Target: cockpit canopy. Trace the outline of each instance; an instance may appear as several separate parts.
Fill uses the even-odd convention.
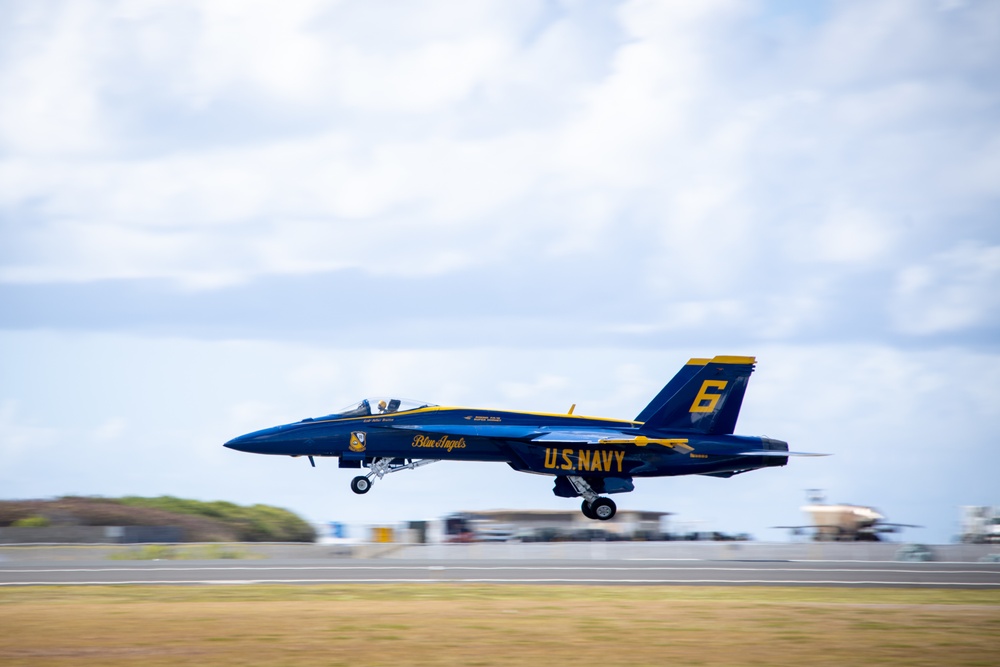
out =
[[[385,397],[369,397],[345,407],[332,414],[319,418],[324,420],[385,415],[413,410],[426,407],[435,407],[435,405],[424,401]]]

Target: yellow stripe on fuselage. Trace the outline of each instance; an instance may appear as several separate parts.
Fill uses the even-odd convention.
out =
[[[345,417],[330,419],[314,419],[311,423],[324,423],[354,420],[366,420],[390,418],[443,411],[466,411],[472,413],[499,413],[503,415],[510,415],[540,417],[547,417],[565,419],[611,422],[621,424],[637,425],[642,423],[630,420],[626,420],[580,415],[572,415],[564,413],[550,413],[504,410],[442,406],[429,406],[415,409],[383,414],[375,414],[353,417]],[[295,425],[303,422],[297,422],[289,425]]]
[[[640,422],[610,418],[596,417],[581,415],[572,415],[564,413],[552,413],[506,410],[443,406],[434,406],[385,415],[372,415],[373,417],[377,416],[408,415],[425,412],[442,411],[463,411],[485,413],[499,413],[502,415],[511,415],[538,416],[564,419],[606,421],[620,423],[637,424]]]

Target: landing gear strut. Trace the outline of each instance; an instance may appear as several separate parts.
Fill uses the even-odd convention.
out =
[[[617,508],[613,500],[599,496],[585,480],[577,476],[568,476],[567,478],[577,492],[584,500],[581,506],[581,510],[585,517],[596,520],[607,521],[615,516]]]
[[[372,470],[366,475],[358,476],[353,479],[350,486],[352,491],[357,494],[365,494],[371,489],[375,477],[380,479],[387,474],[404,470],[413,469],[438,461],[431,459],[412,460],[389,457],[379,457],[364,465]]]

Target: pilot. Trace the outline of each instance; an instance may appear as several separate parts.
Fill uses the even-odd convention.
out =
[[[384,399],[379,401],[378,406],[378,410],[379,414],[385,414],[387,410],[387,404],[385,400]]]

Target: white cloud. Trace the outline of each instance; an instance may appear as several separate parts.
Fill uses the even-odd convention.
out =
[[[31,154],[73,156],[93,154],[106,146],[111,137],[100,98],[100,90],[105,74],[95,61],[110,37],[106,17],[95,5],[76,3],[64,5],[58,12],[49,12],[42,6],[30,3],[14,9],[7,8],[13,22],[4,32],[9,42],[2,50],[3,60],[0,64],[0,95],[6,102],[0,106],[0,149],[9,154]]]
[[[893,313],[896,326],[907,334],[932,334],[952,331],[968,327],[997,325],[997,317],[1000,312],[1000,246],[984,246],[966,243],[947,251],[935,254],[925,262],[904,268],[897,276]]]
[[[892,223],[880,219],[877,215],[863,209],[853,208],[832,203],[826,214],[826,218],[811,225],[803,225],[801,230],[791,230],[789,242],[788,253],[802,262],[827,262],[870,266],[883,260],[891,251],[894,238]]]
[[[765,266],[780,271],[837,271],[810,265],[840,263],[847,269],[918,262],[942,231],[934,222],[949,213],[977,220],[992,204],[997,133],[991,114],[998,92],[976,82],[990,67],[990,8],[960,7],[943,23],[920,6],[885,1],[866,9],[837,5],[828,21],[768,24],[770,5],[756,13],[742,3],[625,3],[617,14],[595,22],[582,8],[496,2],[458,10],[448,5],[398,6],[376,18],[368,5],[302,2],[278,11],[266,3],[194,4],[59,5],[48,16],[19,5],[12,14],[34,37],[12,41],[0,59],[0,94],[27,102],[0,119],[0,136],[14,138],[0,164],[0,205],[8,212],[0,279],[6,282],[87,281],[105,278],[166,277],[190,286],[213,287],[270,274],[321,272],[348,268],[393,275],[446,274],[476,266],[500,266],[534,256],[589,259],[632,235],[642,240],[628,248],[639,282],[667,297],[727,299]],[[86,124],[60,123],[57,114],[80,112]],[[950,46],[944,59],[927,57],[926,46]],[[63,155],[58,125],[69,128]],[[953,140],[958,120],[965,134]]]
[[[189,3],[185,13],[197,15],[198,19],[187,23],[194,29],[184,50],[179,50],[161,37],[157,64],[168,69],[178,64],[183,65],[174,81],[178,95],[191,100],[195,106],[204,106],[224,95],[246,86],[264,97],[274,97],[288,101],[308,101],[319,93],[316,84],[327,56],[321,36],[309,30],[309,24],[323,8],[323,3],[307,1],[285,2],[279,6],[268,2],[222,2],[209,5]],[[158,14],[178,12],[175,3],[163,2],[151,8],[139,21],[148,35],[159,32]]]

